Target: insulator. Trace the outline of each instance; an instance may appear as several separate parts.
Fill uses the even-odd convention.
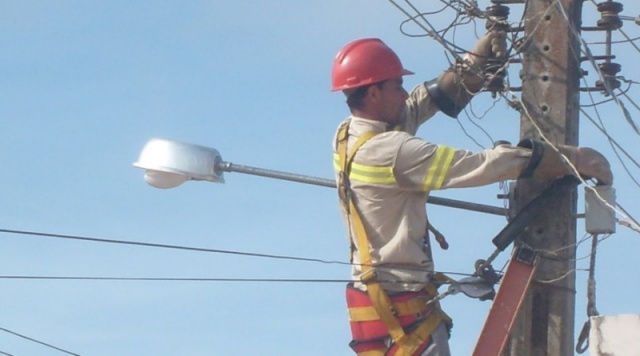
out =
[[[611,95],[613,90],[620,88],[621,82],[616,79],[616,75],[621,71],[621,65],[617,63],[611,62],[605,62],[598,64],[598,66],[602,75],[601,79],[597,80],[595,84],[596,88],[603,92],[605,96]]]
[[[487,7],[485,12],[487,16],[494,17],[501,19],[505,19],[505,21],[508,17],[510,12],[510,8],[508,6],[497,4],[493,4]]]
[[[507,30],[509,26],[507,22],[510,11],[510,8],[507,6],[498,4],[494,4],[487,7],[485,12],[487,19],[485,26],[486,29],[495,29],[497,26],[497,29]]]
[[[597,22],[597,26],[609,30],[616,30],[622,27],[623,24],[621,18],[617,15],[623,11],[623,4],[618,2],[609,1],[597,4],[597,9],[601,14],[601,18]]]

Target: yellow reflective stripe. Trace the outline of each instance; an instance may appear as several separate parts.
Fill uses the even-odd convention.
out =
[[[439,146],[432,163],[428,170],[424,183],[423,190],[427,191],[431,190],[440,189],[452,162],[455,151],[455,149],[444,146]]]
[[[366,307],[352,307],[348,308],[349,318],[350,321],[355,322],[369,321],[376,320],[381,320],[378,314],[373,306],[368,306]]]
[[[357,356],[384,356],[385,354],[385,350],[383,349],[379,349],[377,350],[373,350],[357,353]]]
[[[392,167],[382,167],[370,166],[353,163],[351,168],[350,179],[366,183],[384,184],[391,185],[396,183],[395,178],[393,174]]]
[[[351,171],[348,177],[352,180],[367,183],[391,185],[396,183],[395,177],[393,173],[393,168],[390,166],[372,166],[355,163],[351,163]],[[334,153],[334,168],[336,171],[340,171],[341,165],[340,159],[338,155]]]

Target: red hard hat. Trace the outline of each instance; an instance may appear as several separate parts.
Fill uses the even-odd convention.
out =
[[[379,39],[373,38],[355,40],[345,46],[335,57],[332,70],[332,91],[351,89],[398,77],[405,75],[410,75],[414,73],[403,68],[400,60],[394,51],[389,48],[386,44]]]

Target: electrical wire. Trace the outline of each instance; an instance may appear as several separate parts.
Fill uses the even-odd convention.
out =
[[[640,46],[639,48],[637,44],[636,46],[635,40],[634,40],[627,35],[620,27],[618,30],[626,39],[636,50],[636,51],[640,53]]]
[[[351,263],[338,261],[325,260],[321,259],[279,255],[247,252],[228,250],[193,247],[174,245],[152,243],[98,238],[48,233],[16,230],[4,229],[0,229],[0,233],[18,234],[25,235],[51,238],[55,238],[104,243],[130,245],[158,248],[169,249],[225,254],[274,259],[289,260],[330,264],[351,265]]]
[[[427,15],[434,15],[442,12],[446,10],[449,6],[445,5],[445,6],[438,10],[437,10],[430,12],[420,12],[418,15],[412,16],[405,20],[401,22],[400,27],[400,32],[404,35],[408,37],[426,37],[431,35],[429,33],[421,34],[411,34],[407,32],[404,30],[404,26],[411,22],[415,22],[417,17],[421,17]],[[438,30],[440,31],[436,31],[436,33],[439,33],[444,31],[442,30]]]
[[[7,329],[5,328],[0,327],[0,331],[4,331],[5,332],[19,337],[30,341],[50,348],[54,349],[63,353],[70,354],[68,355],[80,356],[79,354],[71,352],[44,342],[18,333]]]
[[[401,6],[397,4],[395,0],[387,0],[404,14],[409,19],[413,19],[413,22],[422,29],[430,36],[436,40],[445,49],[454,56],[457,60],[462,60],[459,54],[450,47],[452,47],[457,50],[461,52],[466,52],[463,48],[459,47],[453,43],[450,42],[438,34],[438,30],[436,30],[430,22],[424,16],[420,16],[421,13],[410,1],[406,0],[404,1],[416,12],[417,16],[413,16],[406,10]],[[419,18],[423,20],[425,24],[423,24],[416,19]]]
[[[616,141],[613,137],[611,137],[605,128],[599,115],[598,114],[598,118],[600,122],[599,124],[585,111],[582,108],[581,111],[586,118],[598,129],[606,136],[611,145],[615,155],[617,156],[623,168],[627,173],[633,182],[640,187],[640,183],[630,171],[619,155],[618,150],[625,154],[625,155],[636,167],[640,168],[640,164]]]
[[[156,248],[181,250],[201,252],[226,254],[251,257],[308,262],[327,264],[334,264],[352,266],[363,266],[363,264],[356,264],[348,262],[291,256],[258,253],[238,251],[184,246],[141,242],[135,241],[119,240],[80,236],[28,231],[5,229],[0,229],[0,233],[17,234],[22,235],[51,238],[68,239],[73,240],[102,243],[129,245]],[[396,269],[410,271],[424,271],[424,269],[419,267],[405,266],[400,267],[395,267]],[[472,274],[455,272],[441,272],[441,273],[455,275],[470,276]],[[390,283],[396,283],[392,281],[386,281]]]
[[[595,45],[612,44],[622,44],[631,42],[635,42],[639,40],[640,40],[640,37],[636,37],[634,38],[630,38],[630,39],[614,41],[606,42],[588,42],[589,45]]]
[[[466,136],[479,147],[482,149],[485,149],[485,147],[468,132],[464,126],[461,120],[455,120],[458,125],[465,135]],[[466,112],[466,110],[465,109],[465,113],[468,119],[469,115]],[[469,119],[469,121],[473,122],[473,121]],[[485,133],[487,132],[485,131],[484,131]]]
[[[23,275],[0,275],[0,279],[7,280],[48,280],[71,281],[134,281],[139,282],[143,281],[154,282],[253,282],[280,283],[348,283],[353,280],[341,279],[298,279],[276,278],[216,278],[194,277],[101,277],[79,276],[45,276]],[[418,284],[424,282],[410,281],[402,281],[402,283]],[[400,283],[397,281],[385,280],[384,283]]]
[[[344,284],[354,282],[350,279],[319,279],[297,278],[222,278],[200,277],[107,277],[85,276],[54,276],[32,275],[0,275],[0,280],[43,280],[66,281],[113,281],[136,282],[226,282],[249,283],[339,283]],[[424,281],[400,280],[379,279],[378,281],[382,283],[395,284],[424,284]],[[457,275],[469,277],[474,275],[470,273],[444,272],[437,272],[447,275]]]
[[[595,103],[592,99],[592,104],[580,104],[580,107],[583,108],[594,107],[610,102],[615,101],[613,100],[615,99],[611,98]],[[633,84],[638,84],[631,81],[627,81],[627,88],[624,88],[626,89],[619,91],[622,92],[616,96],[619,96],[628,92],[631,88]],[[620,79],[620,77],[616,77],[616,79]]]
[[[622,225],[630,228],[637,232],[640,232],[640,223],[628,213],[626,209],[618,203],[617,206],[620,210],[624,212],[624,216],[631,220],[631,222],[619,220],[619,223]]]
[[[453,29],[455,40],[455,32],[457,27],[463,24],[474,22],[474,30],[475,28],[475,19],[488,17],[483,11],[478,8],[476,2],[472,2],[469,4],[462,2],[448,2],[440,1],[448,5],[433,12],[427,12],[419,11],[409,0],[404,1],[417,15],[412,16],[408,11],[403,9],[400,5],[392,1],[393,5],[395,6],[407,16],[407,20],[402,21],[400,28],[401,33],[411,37],[431,36],[435,38],[454,59],[448,61],[451,63],[461,61],[459,53],[471,53],[471,51],[462,48],[458,46],[453,42],[447,40],[443,37],[447,32]],[[455,19],[444,29],[436,30],[430,22],[425,16],[433,13],[440,13],[448,7],[455,9],[456,13]],[[426,33],[421,35],[415,34],[410,34],[404,30],[404,26],[410,22],[414,22]],[[465,135],[480,148],[485,149],[484,145],[480,144],[479,140],[473,137],[467,130],[459,119],[458,124]],[[494,141],[489,133],[480,125],[477,122],[470,119],[471,123],[477,127],[490,139],[491,143]],[[482,73],[482,69],[472,65],[470,69],[471,73]],[[498,72],[505,72],[509,62],[506,60]],[[473,112],[473,107],[465,108],[464,110],[469,118],[467,110],[471,110],[471,114],[477,118],[477,114]],[[483,116],[493,108],[497,101],[482,115]],[[464,14],[468,15],[468,19],[461,18]],[[428,28],[417,20],[422,20]],[[472,96],[476,94],[467,90]],[[447,44],[451,44],[453,49],[448,47]],[[511,48],[508,52],[510,54]]]
[[[465,107],[464,111],[466,115],[470,122],[480,130],[489,140],[492,146],[495,142],[495,141],[488,131],[479,124],[478,121],[486,117],[489,113],[491,111],[495,108],[497,104],[500,100],[500,97],[492,102],[491,106],[484,111],[480,116],[474,112],[472,103],[469,103],[469,112]],[[483,145],[478,144],[481,148],[486,149]],[[477,143],[476,140],[470,137],[475,142]],[[468,115],[470,111],[472,116]]]

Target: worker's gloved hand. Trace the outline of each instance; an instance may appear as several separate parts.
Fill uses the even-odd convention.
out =
[[[470,53],[469,52],[468,59],[481,69],[487,62],[488,58],[497,58],[499,59],[507,55],[506,31],[490,30],[479,39]]]
[[[479,92],[483,87],[485,82],[484,68],[489,58],[498,58],[506,55],[506,31],[490,30],[484,36],[479,39],[471,52],[465,54],[462,59],[439,77],[435,85],[428,88],[429,94],[443,112],[448,115],[454,117],[465,107],[475,94]]]
[[[531,177],[543,179],[551,179],[566,175],[575,175],[575,170],[565,162],[565,158],[576,169],[581,176],[596,179],[600,185],[611,185],[613,182],[613,177],[609,163],[605,157],[596,150],[586,147],[580,147],[564,145],[556,145],[557,151],[554,147],[547,143],[535,140],[525,139],[520,142],[517,146],[532,149],[532,155],[529,164],[522,173],[520,177]]]
[[[463,56],[463,72],[465,72],[461,79],[466,90],[472,93],[476,93],[482,89],[485,79],[483,72],[488,60],[492,58],[500,59],[505,56],[507,52],[506,35],[506,31],[490,30],[477,41],[473,49]],[[464,67],[469,66],[469,68]]]
[[[613,175],[608,160],[600,153],[592,148],[584,147],[576,147],[564,146],[559,150],[577,150],[577,158],[574,164],[581,175],[596,179],[599,185],[611,185],[613,182]]]

